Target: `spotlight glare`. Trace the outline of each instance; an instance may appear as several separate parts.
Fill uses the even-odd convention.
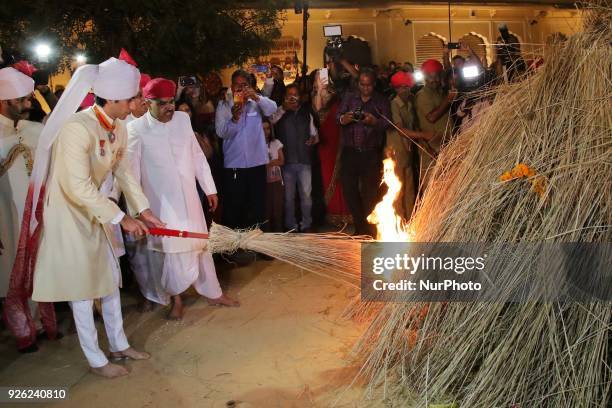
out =
[[[35,48],[36,55],[40,58],[46,58],[50,55],[51,51],[51,48],[46,44],[38,44]]]
[[[465,66],[462,70],[462,74],[465,79],[470,79],[475,78],[479,76],[479,71],[477,66]]]
[[[424,76],[422,72],[420,71],[415,71],[414,74],[414,78],[416,82],[422,82],[424,78]]]

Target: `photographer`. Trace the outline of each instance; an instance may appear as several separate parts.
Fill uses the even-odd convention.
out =
[[[379,114],[391,117],[389,102],[386,98],[374,91],[376,77],[373,71],[365,69],[359,73],[358,82],[358,92],[346,93],[342,99],[337,115],[337,119],[342,128],[341,133],[342,150],[341,157],[342,166],[340,175],[343,192],[354,221],[356,235],[374,235],[374,228],[368,223],[366,218],[371,212],[377,200],[381,174],[381,153],[388,125]]]
[[[470,109],[473,104],[479,97],[476,92],[484,83],[486,70],[478,56],[469,44],[459,40],[459,50],[469,53],[467,60],[460,55],[455,55],[452,59],[452,68],[449,64],[448,73],[448,77],[451,87],[455,87],[458,92],[458,96],[452,103],[450,109],[451,119],[453,126],[452,133],[454,134],[459,131],[464,118],[467,113],[465,111]],[[445,69],[449,63],[449,49],[445,49],[444,56]]]

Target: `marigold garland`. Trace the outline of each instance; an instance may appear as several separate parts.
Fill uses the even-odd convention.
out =
[[[538,176],[534,169],[523,163],[519,163],[510,171],[506,171],[499,177],[500,181],[505,182],[518,179],[525,178],[529,180],[531,184],[533,191],[537,193],[541,197],[543,197],[546,189],[546,179],[542,176]]]

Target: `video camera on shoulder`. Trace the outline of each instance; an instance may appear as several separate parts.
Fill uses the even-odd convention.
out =
[[[342,25],[327,25],[323,26],[324,36],[326,37],[327,41],[326,45],[324,49],[324,57],[327,57],[335,62],[342,57],[342,49],[344,42],[342,38]],[[327,58],[323,59],[327,61]]]

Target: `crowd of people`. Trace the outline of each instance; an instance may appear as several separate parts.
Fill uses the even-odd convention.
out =
[[[123,331],[119,289],[124,275],[133,276],[143,298],[143,310],[150,310],[154,304],[170,305],[168,319],[179,320],[185,315],[181,294],[192,287],[212,305],[239,306],[239,302],[223,293],[216,274],[215,261],[202,240],[188,240],[174,235],[148,236],[152,228],[206,233],[214,220],[236,230],[257,226],[272,232],[292,231],[309,233],[324,225],[354,225],[354,234],[375,236],[375,229],[366,219],[381,196],[381,165],[384,154],[394,158],[403,189],[396,211],[408,220],[427,186],[437,154],[459,130],[470,125],[490,102],[490,93],[476,92],[501,78],[499,69],[488,69],[469,47],[461,46],[471,54],[468,60],[445,52],[441,62],[430,58],[419,67],[424,82],[417,81],[412,63],[391,63],[386,67],[360,67],[340,57],[287,85],[281,67],[271,66],[261,90],[252,72],[235,70],[229,87],[224,89],[218,76],[184,75],[176,82],[140,73],[131,59],[110,59],[101,64],[79,67],[66,87],[52,92],[48,85],[35,80],[35,68],[24,62],[0,69],[0,168],[2,196],[0,203],[0,297],[4,298],[3,315],[5,324],[14,332],[21,352],[37,351],[37,335],[42,332],[52,339],[58,337],[53,302],[69,302],[82,349],[93,371],[108,378],[127,374],[126,369],[111,362],[115,359],[147,359],[149,354],[131,348]],[[98,346],[93,310],[96,303],[105,324],[110,347],[110,361]],[[33,95],[36,88],[52,111],[47,116]],[[476,75],[464,75],[467,66],[475,68]]]

